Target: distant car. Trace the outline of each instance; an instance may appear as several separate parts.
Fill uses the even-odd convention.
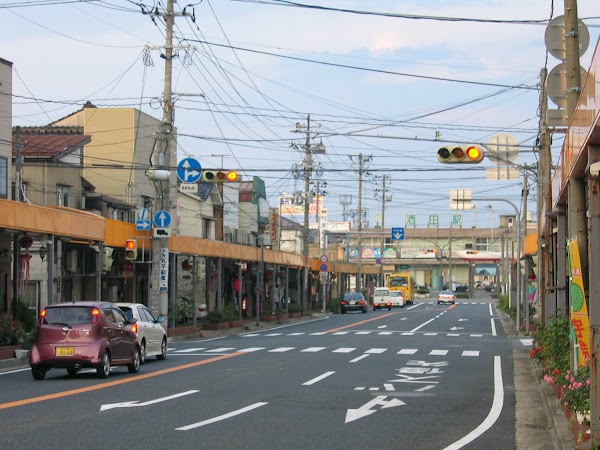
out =
[[[353,292],[345,294],[341,302],[341,313],[344,314],[348,311],[362,311],[363,313],[367,313],[367,302],[362,293]]]
[[[406,301],[404,297],[404,295],[402,291],[391,291],[390,294],[390,298],[391,306],[396,306],[403,307],[406,305]]]
[[[494,291],[496,286],[495,285],[494,283],[490,283],[490,284],[485,286],[484,289],[486,291],[490,292]]]
[[[128,320],[120,309],[111,302],[79,302],[63,303],[47,306],[40,314],[35,338],[29,353],[29,361],[33,378],[37,380],[43,380],[48,370],[55,368],[64,368],[71,375],[75,375],[82,368],[91,367],[96,369],[98,377],[105,378],[109,376],[111,366],[126,365],[130,373],[138,373],[141,362],[141,352],[136,336],[130,326],[137,324],[135,319]]]
[[[445,303],[450,303],[455,304],[456,298],[455,293],[449,290],[443,290],[438,293],[438,304]]]
[[[157,359],[164,360],[167,355],[167,334],[164,327],[161,324],[165,321],[164,317],[155,318],[148,308],[145,305],[137,303],[120,303],[115,303],[124,313],[128,320],[136,319],[136,323],[132,325],[132,329],[136,334],[137,340],[140,347],[141,357],[141,363],[144,364],[148,356],[156,356]]]
[[[390,292],[388,288],[384,287],[378,287],[374,289],[373,298],[373,309],[374,311],[385,308],[391,311],[391,305],[392,307],[390,296]]]

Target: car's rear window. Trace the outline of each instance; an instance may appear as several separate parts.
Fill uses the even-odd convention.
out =
[[[374,295],[377,296],[383,296],[390,295],[390,291],[386,289],[382,290],[375,290]]]
[[[391,291],[390,294],[393,297],[403,297],[403,293],[400,291]]]
[[[63,325],[72,326],[90,324],[92,320],[92,308],[85,306],[67,306],[63,307],[46,308],[45,316],[43,316],[42,324],[55,325]]]
[[[348,293],[344,295],[344,300],[362,300],[363,298],[362,294],[358,293]]]
[[[119,307],[124,314],[127,319],[130,320],[133,318],[133,312],[131,308],[129,307],[123,306],[119,306]]]

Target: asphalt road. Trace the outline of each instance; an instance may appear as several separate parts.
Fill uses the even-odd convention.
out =
[[[504,335],[492,300],[460,301],[455,305],[439,305],[427,299],[412,306],[385,311],[326,316],[316,320],[242,334],[170,343],[167,361],[150,361],[136,374],[129,374],[126,368],[114,368],[108,380],[98,380],[92,370],[70,378],[64,370],[49,371],[44,381],[34,381],[27,369],[0,375],[0,418],[3,448],[92,448],[126,446],[130,448],[299,449],[311,448],[428,449],[515,449],[515,409],[511,341]]]

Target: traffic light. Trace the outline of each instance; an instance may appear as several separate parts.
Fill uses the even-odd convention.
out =
[[[484,151],[480,146],[474,145],[452,145],[443,147],[438,150],[438,160],[443,163],[454,164],[452,163],[467,164],[478,164],[484,159]]]
[[[134,239],[130,239],[126,241],[125,248],[125,256],[127,260],[135,260],[137,259],[138,251],[137,241]]]
[[[220,170],[203,170],[201,179],[205,182],[212,183],[238,182],[241,181],[241,177],[236,171]]]

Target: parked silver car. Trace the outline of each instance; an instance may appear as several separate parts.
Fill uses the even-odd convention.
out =
[[[140,347],[141,359],[142,365],[148,356],[155,356],[160,360],[164,360],[167,355],[167,334],[165,328],[161,325],[165,321],[164,317],[155,318],[148,308],[145,305],[136,303],[120,303],[115,303],[123,312],[128,319],[137,318],[136,324],[132,325],[132,330],[136,335]]]

